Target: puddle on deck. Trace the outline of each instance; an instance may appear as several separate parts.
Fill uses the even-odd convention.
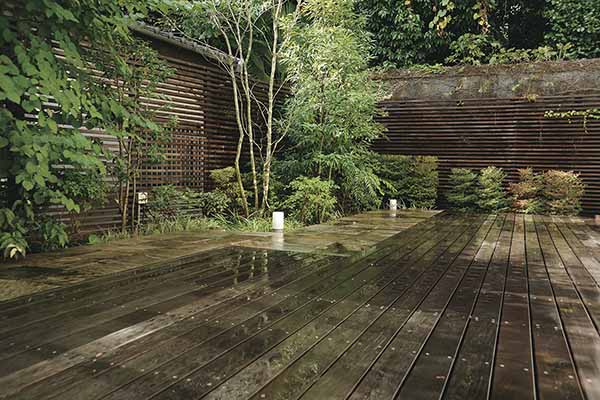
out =
[[[397,212],[377,211],[346,217],[329,223],[310,226],[290,233],[275,233],[269,232],[255,233],[216,231],[194,232],[182,232],[165,235],[155,235],[111,242],[106,244],[90,246],[86,245],[55,252],[29,255],[26,259],[15,263],[6,263],[0,266],[0,301],[73,284],[107,275],[130,270],[153,264],[159,265],[184,257],[229,246],[239,246],[250,249],[280,250],[301,253],[313,253],[325,255],[348,256],[364,253],[375,244],[424,220],[436,215],[439,211],[426,211],[398,210]]]

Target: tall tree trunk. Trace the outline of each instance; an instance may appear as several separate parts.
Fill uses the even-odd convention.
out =
[[[235,67],[231,64],[230,74],[230,78],[232,81],[236,117],[236,121],[238,128],[238,141],[234,166],[236,174],[236,179],[239,189],[243,212],[246,217],[249,215],[249,209],[241,173],[240,165],[240,161],[243,148],[244,136],[245,136],[239,101],[239,89],[237,85],[237,78],[235,74]]]
[[[270,186],[270,177],[273,155],[273,125],[274,103],[274,88],[278,58],[279,22],[279,18],[282,10],[283,0],[278,0],[273,18],[273,36],[271,60],[271,67],[269,80],[266,137],[266,144],[265,157],[263,167],[263,188],[261,210],[262,215],[268,207],[268,202]]]

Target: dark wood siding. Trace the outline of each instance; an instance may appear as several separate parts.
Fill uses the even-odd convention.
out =
[[[153,46],[175,71],[173,76],[159,85],[159,98],[148,99],[147,103],[159,110],[158,119],[169,127],[172,139],[166,147],[164,163],[143,166],[138,183],[137,191],[149,191],[154,187],[167,184],[204,191],[213,189],[208,175],[211,170],[233,165],[236,151],[238,136],[231,85],[227,73],[221,69],[217,62],[206,59],[195,52],[155,40],[149,40]],[[109,195],[106,204],[79,215],[68,215],[62,207],[51,207],[46,213],[76,228],[75,237],[116,227],[120,222],[120,215],[115,195]],[[86,136],[99,139],[107,149],[113,152],[119,151],[117,139],[99,130],[83,131]],[[116,190],[114,177],[107,176],[110,191]]]

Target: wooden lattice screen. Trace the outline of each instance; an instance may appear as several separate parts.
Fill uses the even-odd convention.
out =
[[[165,99],[151,100],[160,108],[159,121],[166,124],[171,132],[171,142],[166,146],[165,161],[159,164],[145,165],[142,169],[138,185],[138,191],[148,191],[157,186],[167,184],[204,191],[213,189],[208,175],[210,170],[233,165],[236,150],[238,134],[233,106],[231,85],[227,75],[219,66],[216,61],[208,59],[190,50],[152,39],[151,44],[176,72],[165,82],[160,84],[158,91]],[[78,233],[82,235],[115,227],[120,223],[120,214],[115,200],[116,196],[110,195],[107,204],[75,217]],[[89,137],[101,140],[105,147],[112,152],[118,152],[118,144],[114,137],[107,135],[100,130],[83,131]],[[72,224],[72,216],[68,216],[61,207],[51,207],[48,213],[59,220]],[[115,187],[113,178],[108,176],[109,187]],[[166,101],[168,107],[162,107]]]

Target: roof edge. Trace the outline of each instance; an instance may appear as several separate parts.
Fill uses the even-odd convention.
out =
[[[215,60],[222,63],[229,63],[232,59],[234,63],[239,65],[240,60],[216,48],[207,45],[199,44],[191,40],[179,37],[169,32],[165,32],[154,26],[148,25],[138,21],[129,24],[129,28],[134,31],[145,36],[153,38],[179,47],[191,51],[204,57]]]

